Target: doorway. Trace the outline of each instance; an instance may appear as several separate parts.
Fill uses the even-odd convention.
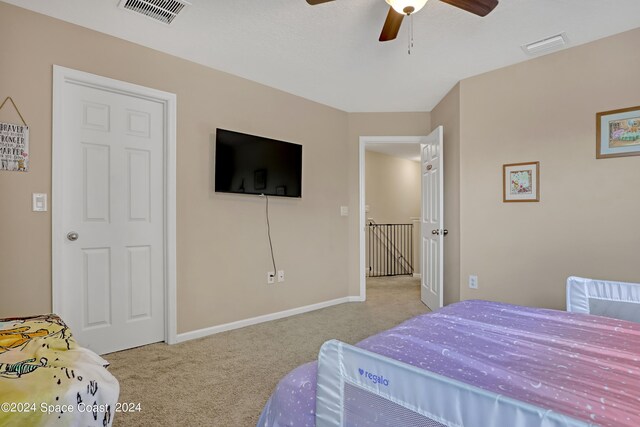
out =
[[[365,150],[365,227],[366,278],[406,276],[420,278],[420,269],[419,243],[421,198],[420,144],[388,144],[368,143]]]
[[[377,146],[412,147],[420,153],[416,159],[420,162],[421,185],[420,198],[419,244],[421,283],[421,299],[430,309],[435,310],[443,306],[443,239],[446,232],[443,228],[443,219],[442,204],[443,195],[442,140],[443,128],[440,126],[427,136],[379,137],[360,137],[359,154],[359,262],[360,299],[366,300],[366,283],[367,269],[366,248],[367,207],[365,198],[366,192],[366,176],[365,157],[367,148]]]

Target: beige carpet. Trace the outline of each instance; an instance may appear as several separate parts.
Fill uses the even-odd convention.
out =
[[[405,277],[385,279],[369,279],[367,286],[367,301],[363,303],[348,303],[288,318],[223,333],[171,346],[161,343],[110,354],[104,356],[111,364],[110,371],[119,379],[121,388],[120,402],[140,402],[141,413],[117,413],[114,419],[114,427],[137,426],[211,426],[232,427],[255,426],[263,406],[281,377],[300,364],[316,359],[321,343],[334,338],[350,343],[354,343],[428,310],[419,300],[419,280]]]

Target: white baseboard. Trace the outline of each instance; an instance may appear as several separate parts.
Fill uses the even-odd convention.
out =
[[[421,274],[419,273],[414,273],[413,276],[415,278],[421,278]]]
[[[178,334],[174,343],[178,343],[211,335],[231,330],[292,316],[344,303],[349,302],[361,302],[365,300],[359,296],[349,296],[305,306],[269,314],[246,319],[196,330],[184,333]]]

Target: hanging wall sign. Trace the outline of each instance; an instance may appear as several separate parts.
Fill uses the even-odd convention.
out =
[[[28,171],[29,135],[29,128],[23,125],[4,123],[0,122],[0,170],[17,171]]]
[[[17,171],[28,171],[29,167],[29,128],[23,118],[12,99],[8,96],[0,106],[0,110],[8,100],[10,100],[24,124],[16,124],[0,122],[0,170]]]

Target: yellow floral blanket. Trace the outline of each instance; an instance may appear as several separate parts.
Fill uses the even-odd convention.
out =
[[[108,362],[89,350],[78,346],[66,324],[55,314],[24,318],[0,319],[0,427],[11,426],[111,426],[119,393],[119,383],[107,370]]]

